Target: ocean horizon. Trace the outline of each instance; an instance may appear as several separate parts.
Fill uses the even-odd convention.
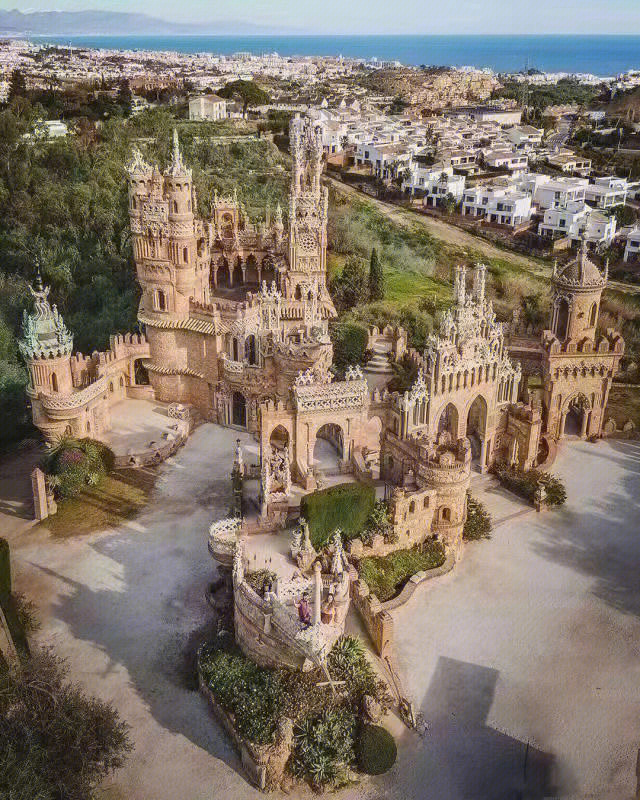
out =
[[[631,69],[640,69],[640,35],[451,35],[372,35],[368,36],[268,35],[227,35],[221,36],[199,35],[101,35],[52,36],[41,35],[26,37],[33,41],[99,49],[169,51],[190,54],[204,52],[222,55],[244,52],[255,54],[276,52],[283,56],[342,56],[352,58],[398,61],[408,65],[418,65],[486,68],[498,72],[513,72],[528,68],[549,72],[589,73],[602,77],[611,77]]]

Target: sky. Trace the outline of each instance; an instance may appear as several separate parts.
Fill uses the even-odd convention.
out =
[[[61,11],[102,10],[140,12],[169,20],[192,23],[200,21],[246,22],[272,28],[274,33],[298,32],[312,34],[390,34],[394,33],[435,34],[465,34],[480,33],[513,34],[561,33],[640,34],[640,0],[448,0],[335,0],[238,0],[223,3],[212,0],[111,0],[0,0],[0,10],[17,9],[21,11]]]

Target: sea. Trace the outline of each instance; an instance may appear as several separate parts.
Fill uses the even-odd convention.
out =
[[[79,47],[155,51],[176,51],[182,53],[208,53],[229,55],[238,52],[260,54],[276,52],[282,56],[342,56],[352,58],[397,61],[409,65],[446,66],[488,68],[496,72],[513,72],[531,68],[546,72],[586,73],[604,77],[611,77],[631,69],[640,69],[640,35],[411,35],[329,36],[325,35],[177,36],[153,35],[141,36],[129,35],[41,36],[30,39]]]

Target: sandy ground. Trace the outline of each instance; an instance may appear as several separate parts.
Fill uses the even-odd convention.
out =
[[[398,660],[407,686],[430,727],[424,740],[391,721],[400,742],[399,761],[389,774],[373,783],[341,791],[343,800],[475,800],[526,797],[633,798],[636,757],[640,741],[640,583],[637,579],[640,447],[632,443],[571,444],[562,452],[556,467],[566,479],[570,500],[567,510],[537,516],[482,477],[475,479],[474,493],[491,499],[500,523],[491,541],[470,544],[455,572],[422,587],[395,616]],[[100,795],[111,800],[231,800],[262,797],[243,779],[237,757],[198,693],[187,689],[182,656],[210,619],[204,592],[215,571],[205,545],[209,522],[226,514],[230,498],[228,475],[237,432],[204,424],[177,455],[162,466],[152,502],[139,517],[116,530],[57,542],[29,523],[24,483],[32,457],[28,453],[0,466],[0,523],[12,542],[16,586],[39,604],[43,625],[38,640],[51,644],[70,661],[73,677],[99,696],[112,700],[132,726],[136,749],[124,769],[110,778]]]

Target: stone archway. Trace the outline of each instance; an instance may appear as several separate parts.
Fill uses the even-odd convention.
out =
[[[234,392],[232,398],[232,425],[245,428],[247,427],[247,410],[245,397],[239,392]]]
[[[313,453],[313,466],[325,472],[338,472],[344,453],[344,435],[341,425],[334,423],[325,423],[316,431]]]
[[[459,419],[459,415],[456,406],[452,403],[448,403],[442,411],[438,419],[437,432],[440,437],[443,433],[448,433],[453,441],[456,441],[458,437]]]
[[[564,412],[561,419],[561,427],[560,436],[575,436],[583,438],[588,434],[588,430],[591,412],[591,405],[588,399],[581,391],[570,397],[566,403]]]
[[[279,424],[272,430],[269,441],[272,449],[284,450],[289,448],[290,438],[288,430],[283,425]]]
[[[466,426],[466,435],[471,444],[472,457],[475,464],[482,469],[485,465],[486,432],[487,422],[487,404],[485,398],[479,393],[470,405],[467,415]]]

